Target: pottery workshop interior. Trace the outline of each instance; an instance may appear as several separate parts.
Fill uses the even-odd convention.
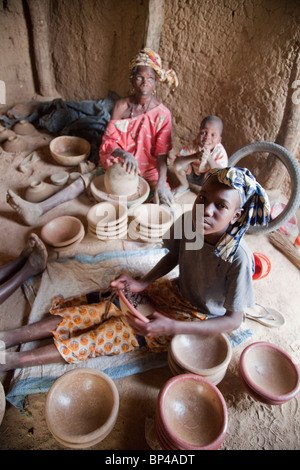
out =
[[[1,53],[0,72],[0,450],[100,450],[106,457],[145,451],[156,455],[161,451],[195,454],[200,450],[300,450],[300,274],[300,2],[294,0],[0,0]],[[196,202],[216,199],[212,187],[242,198],[221,234],[243,220],[223,251],[204,214],[204,245],[187,255],[174,234],[179,220],[197,216]],[[142,284],[165,259],[170,269],[160,268],[160,289],[149,284],[146,298],[134,290],[134,281],[113,287],[109,284],[121,275]],[[215,147],[200,143],[204,117],[211,117],[204,126],[216,127],[226,164],[217,159]],[[246,278],[236,274],[235,310],[223,289],[232,281],[237,254],[246,243],[240,269]],[[222,314],[193,307],[194,292],[183,302],[183,292],[202,290],[207,279],[206,304]],[[139,158],[122,142],[139,134],[157,140],[142,144]],[[142,333],[158,322],[166,332],[158,347],[154,338]],[[180,155],[198,155],[184,167],[175,167]],[[163,294],[172,319],[160,312]],[[212,260],[205,267],[196,266],[196,260]],[[184,305],[184,315],[168,304]],[[117,143],[112,149],[110,141],[120,131]],[[196,149],[183,154],[192,141]],[[130,164],[140,172],[128,171]],[[79,337],[79,323],[85,326]]]

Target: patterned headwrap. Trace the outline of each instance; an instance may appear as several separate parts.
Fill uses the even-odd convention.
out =
[[[159,55],[155,52],[149,48],[144,48],[137,53],[130,61],[129,66],[131,72],[135,67],[140,66],[148,66],[154,69],[158,77],[158,80],[164,83],[167,83],[173,92],[178,85],[178,81],[176,73],[173,69],[163,69],[161,59]]]
[[[217,244],[215,252],[217,256],[227,261],[231,262],[242,238],[249,226],[262,225],[267,225],[270,217],[270,206],[267,194],[263,188],[256,180],[249,170],[245,168],[229,167],[220,169],[212,169],[208,176],[216,175],[219,182],[237,190],[240,197],[241,206],[243,210],[242,214],[234,224],[230,225]]]

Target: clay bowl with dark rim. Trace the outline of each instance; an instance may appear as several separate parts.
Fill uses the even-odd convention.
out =
[[[53,219],[42,227],[41,232],[41,237],[48,245],[56,247],[64,247],[70,245],[80,239],[84,233],[84,227],[82,223],[78,218],[71,216],[61,216]]]
[[[74,136],[60,136],[53,139],[49,144],[50,152],[54,160],[61,165],[66,166],[75,166],[86,159],[87,159],[90,153],[91,147],[90,143],[86,140],[82,138]]]
[[[47,395],[46,404],[46,420],[49,430],[58,442],[67,447],[78,449],[88,448],[103,440],[112,430],[114,426],[118,415],[119,407],[119,396],[118,391],[112,379],[106,374],[98,370],[89,368],[79,368],[67,372],[57,379],[51,387]]]
[[[228,422],[228,416],[226,404],[223,396],[216,386],[207,379],[194,374],[182,374],[169,379],[159,392],[156,405],[160,424],[160,429],[166,441],[172,444],[176,449],[195,450],[218,450],[225,438],[227,432]]]
[[[225,334],[209,335],[205,336],[199,335],[187,335],[181,334],[173,337],[170,344],[170,349],[173,360],[182,368],[196,374],[203,376],[213,376],[218,374],[227,369],[232,356],[232,348],[229,340]]]
[[[242,379],[250,390],[270,404],[282,404],[290,400],[296,396],[300,389],[300,376],[299,369],[290,356],[283,350],[274,344],[266,342],[255,342],[246,347],[241,354],[239,364],[239,372]]]
[[[147,303],[139,304],[137,308],[134,307],[131,302],[127,299],[123,290],[122,289],[118,289],[119,300],[121,309],[123,314],[128,316],[130,317],[134,317],[146,323],[150,321],[147,317],[155,311],[154,307]]]

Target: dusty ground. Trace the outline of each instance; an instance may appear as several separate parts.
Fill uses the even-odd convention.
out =
[[[233,357],[225,378],[218,386],[225,398],[228,409],[229,423],[227,435],[221,449],[239,450],[243,449],[256,450],[264,449],[291,450],[300,449],[299,437],[300,433],[299,403],[300,395],[282,406],[266,405],[252,399],[242,388],[238,376],[238,363],[240,355],[245,346],[255,341],[267,341],[277,344],[288,352],[299,365],[300,360],[299,270],[269,243],[268,236],[258,235],[248,235],[247,240],[252,250],[264,253],[269,256],[272,262],[272,268],[268,277],[254,283],[258,303],[275,308],[283,313],[287,323],[281,328],[269,328],[247,319],[245,325],[253,331],[253,336],[234,350]],[[34,136],[28,138],[28,151],[17,154],[10,154],[0,150],[1,251],[0,258],[1,263],[18,256],[30,231],[39,233],[41,226],[53,217],[63,214],[71,214],[79,216],[83,222],[91,203],[84,195],[77,200],[60,207],[45,215],[38,226],[31,228],[24,226],[6,202],[6,189],[11,188],[20,193],[35,179],[47,180],[50,174],[57,171],[58,167],[51,158],[48,148],[49,136],[37,132]],[[116,425],[110,435],[92,449],[105,450],[150,450],[145,434],[145,424],[148,428],[154,415],[157,394],[164,383],[172,376],[168,366],[114,381],[120,396],[120,410]],[[28,397],[25,413],[7,404],[6,412],[0,428],[0,448],[7,450],[42,449],[55,450],[62,449],[47,429],[45,418],[45,408],[46,394],[35,394]],[[0,306],[0,329],[7,329],[18,326],[26,322],[29,310],[21,288]],[[76,249],[76,253],[96,254],[101,251],[122,248],[113,242],[105,243],[93,240],[87,235],[83,241]],[[27,154],[37,148],[41,160],[30,167],[28,173],[24,174],[18,171],[18,166]],[[2,374],[1,379],[6,390],[9,386],[10,374]],[[189,201],[193,200],[193,195],[187,195],[185,200]],[[49,251],[49,256],[55,255]]]

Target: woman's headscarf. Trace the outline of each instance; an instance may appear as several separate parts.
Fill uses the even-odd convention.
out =
[[[230,225],[219,241],[216,247],[216,255],[226,261],[232,262],[233,257],[244,234],[250,226],[263,225],[267,225],[270,217],[270,206],[268,197],[264,189],[256,180],[249,170],[245,168],[228,167],[221,169],[212,169],[208,176],[216,175],[219,182],[237,190],[240,197],[241,206],[243,209],[241,216],[234,224]]]
[[[135,67],[140,66],[147,66],[153,68],[158,76],[158,80],[164,83],[167,83],[173,92],[178,85],[178,81],[176,73],[173,69],[163,69],[161,59],[159,55],[155,52],[149,48],[143,48],[130,60],[129,68],[131,72]]]

